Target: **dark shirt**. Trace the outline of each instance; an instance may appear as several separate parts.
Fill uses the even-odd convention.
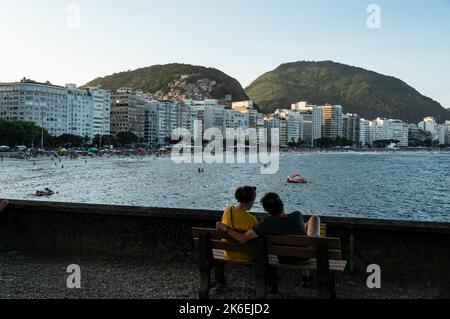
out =
[[[291,214],[284,217],[269,217],[264,219],[255,226],[253,227],[253,231],[260,237],[271,236],[269,235],[280,236],[287,236],[291,235],[298,236],[305,236],[307,235],[305,227],[304,218],[300,212],[295,212]],[[304,262],[308,260],[308,259],[285,257],[279,256],[279,261],[282,263],[295,263]]]

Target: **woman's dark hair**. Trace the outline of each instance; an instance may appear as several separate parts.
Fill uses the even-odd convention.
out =
[[[256,192],[257,188],[255,187],[246,186],[244,187],[240,187],[236,190],[235,195],[236,200],[240,203],[249,203],[255,200],[256,198]]]
[[[281,215],[284,211],[284,205],[281,199],[278,194],[272,193],[268,193],[262,198],[261,202],[266,212],[270,214],[272,216],[276,216]]]

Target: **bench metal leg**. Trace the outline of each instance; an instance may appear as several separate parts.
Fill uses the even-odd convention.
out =
[[[319,289],[319,298],[322,299],[328,299],[335,300],[336,298],[336,294],[335,277],[334,273],[330,273],[330,274],[327,280],[327,278],[319,278],[319,283],[318,281]]]
[[[329,288],[330,286],[330,299],[335,300],[336,298],[336,288],[335,275],[336,274],[332,273],[330,275]]]
[[[319,292],[319,299],[335,299],[335,287],[334,274],[330,271],[329,267],[329,262],[328,247],[327,243],[321,243],[316,246],[317,252],[317,272]]]
[[[221,285],[225,285],[226,282],[225,277],[225,263],[217,262],[216,261],[215,268],[215,276],[216,284]]]
[[[261,300],[265,300],[267,296],[267,281],[265,276],[257,276],[256,281],[256,299]]]
[[[255,239],[256,251],[256,256],[255,260],[254,267],[256,278],[256,299],[266,299],[267,295],[267,281],[269,265],[268,260],[265,242],[264,239]]]
[[[318,283],[319,288],[318,295],[319,299],[330,299],[329,285],[327,281],[320,280]]]
[[[199,264],[198,264],[200,272],[201,279],[201,283],[199,293],[199,299],[208,299],[211,286],[211,271],[214,265],[214,259],[211,246],[210,239],[208,235],[201,235],[199,238]]]
[[[355,231],[353,230],[350,231],[349,240],[349,269],[350,273],[354,273],[355,269],[355,264],[356,244],[356,240]]]
[[[278,273],[277,268],[273,267],[270,267],[268,270],[268,284],[271,289],[271,293],[276,294],[280,293],[279,292],[278,275]]]
[[[211,284],[211,268],[207,269],[204,269],[200,270],[201,276],[201,283],[199,293],[199,299],[209,299],[209,295]]]

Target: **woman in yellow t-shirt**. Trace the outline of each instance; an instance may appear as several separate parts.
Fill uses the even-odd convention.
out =
[[[238,202],[238,206],[228,206],[225,210],[221,222],[237,232],[244,233],[253,228],[258,222],[255,216],[251,215],[249,212],[254,206],[256,198],[256,188],[254,187],[245,186],[237,189],[235,193],[235,197]],[[231,259],[246,261],[253,259],[254,257],[246,253],[234,252],[229,252],[225,251],[225,256]]]

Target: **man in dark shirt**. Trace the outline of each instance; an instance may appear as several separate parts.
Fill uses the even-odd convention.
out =
[[[244,234],[239,233],[232,229],[221,223],[217,223],[217,229],[226,233],[233,238],[241,243],[246,243],[256,238],[271,235],[293,235],[315,237],[320,237],[320,217],[314,216],[305,224],[302,214],[298,212],[288,215],[284,211],[284,205],[280,197],[274,193],[270,193],[265,195],[261,202],[265,210],[270,215],[260,222],[254,227]]]

